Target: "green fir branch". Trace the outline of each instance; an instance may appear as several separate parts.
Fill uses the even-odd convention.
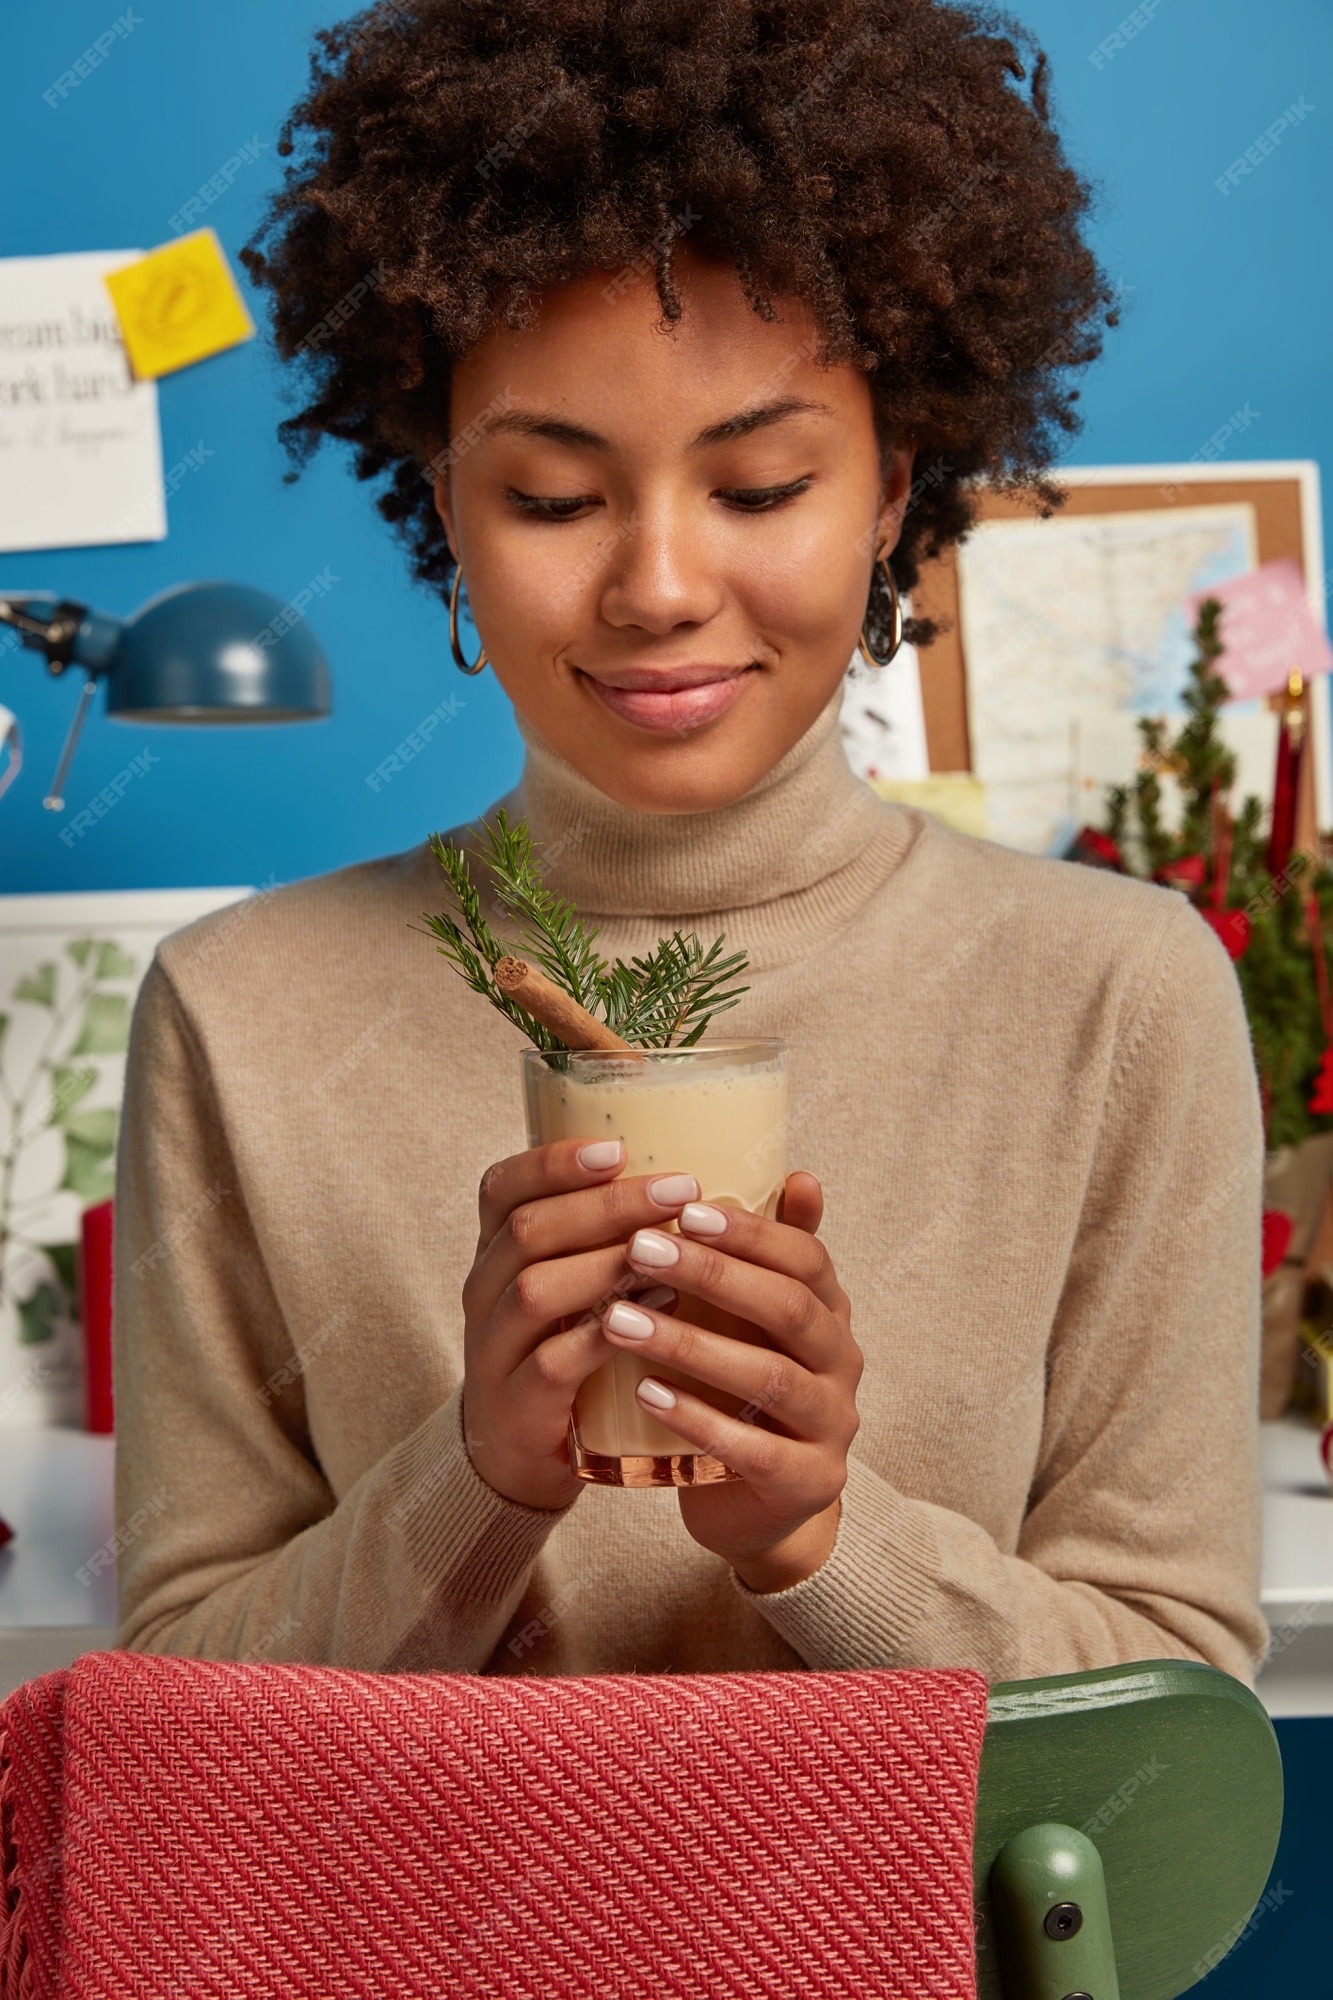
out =
[[[697,936],[673,932],[645,956],[606,963],[594,949],[597,931],[586,927],[571,902],[545,887],[526,822],[512,822],[502,807],[470,852],[436,834],[429,843],[453,890],[458,915],[448,912],[424,916],[425,929],[467,983],[547,1053],[565,1045],[496,986],[493,967],[502,956],[512,953],[537,964],[550,980],[634,1047],[696,1046],[714,1017],[736,1005],[748,987],[727,984],[744,972],[748,960],[743,950],[724,955],[725,937],[718,936],[706,950]],[[487,922],[470,864],[473,858],[485,868],[495,899],[517,928],[516,942],[500,941]]]

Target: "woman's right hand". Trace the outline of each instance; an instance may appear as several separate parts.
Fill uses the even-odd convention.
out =
[[[626,1155],[620,1141],[558,1141],[511,1157],[488,1168],[479,1187],[479,1245],[462,1293],[465,1318],[464,1434],[473,1465],[490,1486],[513,1501],[536,1508],[559,1509],[576,1497],[579,1486],[566,1446],[571,1404],[584,1380],[617,1352],[604,1337],[598,1309],[618,1296],[645,1296],[645,1280],[628,1269],[625,1247],[637,1228],[674,1219],[700,1192],[692,1175],[666,1174],[620,1179]],[[668,1311],[676,1295],[657,1285],[652,1302]]]

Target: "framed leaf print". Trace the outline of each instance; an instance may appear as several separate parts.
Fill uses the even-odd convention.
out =
[[[77,1311],[77,1250],[82,1210],[111,1196],[126,1052],[135,995],[160,939],[198,917],[244,897],[244,888],[0,897],[0,1426],[83,1422],[82,1343]]]

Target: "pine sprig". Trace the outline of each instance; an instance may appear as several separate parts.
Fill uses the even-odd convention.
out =
[[[437,950],[454,964],[469,986],[530,1037],[537,1047],[549,1051],[562,1046],[546,1027],[537,1021],[494,984],[493,967],[509,948],[495,937],[481,910],[480,897],[472,880],[465,851],[435,834],[429,844],[450,882],[463,920],[463,928],[448,912],[424,915],[425,928],[437,939]]]
[[[586,926],[571,903],[546,887],[535,859],[530,831],[524,822],[511,822],[502,807],[470,853],[486,868],[497,902],[514,922],[518,936],[513,944],[498,939],[485,918],[466,850],[436,834],[429,843],[453,890],[459,916],[446,912],[425,916],[426,929],[466,982],[548,1053],[565,1045],[494,984],[494,966],[507,952],[533,960],[553,982],[632,1045],[643,1047],[691,1047],[699,1042],[713,1017],[735,1006],[748,987],[727,985],[744,971],[748,960],[743,950],[724,955],[721,935],[706,950],[697,936],[674,932],[646,955],[607,963],[594,949],[597,931]]]
[[[725,989],[725,982],[745,969],[747,961],[744,951],[721,957],[724,938],[717,938],[706,953],[697,937],[676,932],[661,941],[647,958],[634,957],[629,979],[624,983],[625,1011],[617,1020],[611,1010],[619,994],[603,993],[607,1022],[628,1040],[651,1046],[694,1046],[713,1017],[735,1005],[747,988]]]
[[[499,902],[516,921],[522,947],[559,986],[592,1013],[608,968],[592,947],[598,932],[585,928],[572,904],[545,888],[534,858],[531,836],[526,823],[510,824],[506,810],[500,807],[493,822],[485,825],[483,843],[476,852],[489,871]]]

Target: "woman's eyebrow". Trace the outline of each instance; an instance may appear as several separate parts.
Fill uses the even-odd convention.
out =
[[[536,437],[575,448],[612,452],[615,448],[611,441],[586,427],[552,414],[511,410],[495,417],[486,428],[491,435],[510,433]],[[826,404],[790,396],[767,404],[749,406],[701,431],[692,442],[691,449],[702,449],[746,435],[793,415],[808,414],[833,415]]]
[[[748,406],[734,415],[700,432],[693,442],[693,448],[698,449],[725,442],[778,422],[791,415],[812,414],[831,416],[834,412],[825,404],[798,397],[788,397],[765,404]]]
[[[509,411],[492,419],[485,428],[490,435],[512,433],[543,438],[559,444],[609,451],[614,449],[609,440],[585,427],[559,417],[535,412]]]

